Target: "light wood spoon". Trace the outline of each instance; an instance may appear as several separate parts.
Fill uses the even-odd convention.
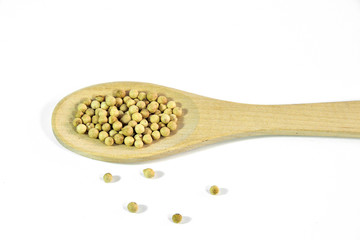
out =
[[[259,105],[243,104],[213,99],[167,87],[141,82],[112,82],[91,86],[77,91],[67,96],[59,102],[53,112],[52,119],[53,132],[60,143],[70,150],[87,157],[105,161],[123,163],[131,163],[160,158],[173,154],[186,151],[201,146],[233,138],[264,135],[292,135],[313,136],[360,137],[360,101],[287,105]],[[113,94],[116,89],[136,89],[140,91],[153,91],[176,101],[183,109],[183,114],[178,123],[178,128],[170,137],[162,138],[140,149],[123,145],[107,146],[97,139],[92,139],[83,134],[78,134],[72,124],[77,105],[85,98],[101,95]]]

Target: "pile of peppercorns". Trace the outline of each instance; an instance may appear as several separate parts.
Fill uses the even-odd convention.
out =
[[[182,116],[182,108],[176,106],[176,101],[170,101],[164,96],[158,96],[158,94],[153,92],[140,92],[136,90],[124,91],[126,90],[117,90],[113,95],[97,96],[92,99],[88,98],[83,101],[77,106],[77,110],[73,124],[79,134],[87,134],[91,138],[98,139],[109,146],[116,144],[124,144],[128,146],[134,146],[141,149],[145,144],[150,144],[155,140],[170,136],[171,131],[176,131],[178,118]]]

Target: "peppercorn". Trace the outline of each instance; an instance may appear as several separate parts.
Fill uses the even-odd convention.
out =
[[[78,104],[77,110],[83,112],[85,112],[87,110],[87,106],[83,103],[79,103],[81,104]]]
[[[110,183],[112,180],[112,175],[110,173],[106,173],[103,177],[103,179],[105,183]]]
[[[158,103],[161,104],[166,104],[167,102],[167,98],[164,96],[159,96],[157,100]]]
[[[130,122],[131,120],[131,116],[130,115],[125,113],[121,118],[120,121],[124,124],[126,124]]]
[[[139,113],[137,112],[131,115],[131,116],[134,121],[139,122],[142,120],[142,115]]]
[[[103,102],[104,100],[104,96],[100,95],[99,95],[95,97],[95,101],[96,100],[99,102]]]
[[[122,131],[123,135],[128,136],[132,136],[134,132],[132,127],[128,126],[126,126],[122,128]]]
[[[137,140],[142,140],[142,136],[143,138],[142,134],[136,134],[134,137],[135,142]]]
[[[160,104],[159,106],[159,110],[162,112],[167,109],[166,105],[164,104]]]
[[[94,125],[96,126],[94,127],[100,131],[102,130],[102,125],[98,123],[99,124]]]
[[[143,125],[139,124],[138,123],[135,127],[135,132],[139,134],[143,133],[145,131],[145,127]]]
[[[118,132],[113,129],[109,131],[109,135],[110,137],[114,137],[114,134],[115,136]]]
[[[110,131],[111,127],[112,126],[108,123],[106,123],[102,125],[102,130],[108,132]]]
[[[151,123],[159,123],[160,119],[161,118],[157,115],[151,115],[149,119]]]
[[[75,118],[73,121],[73,126],[75,127],[79,125],[80,124],[82,124],[82,120],[79,118]]]
[[[100,117],[104,116],[107,117],[108,113],[107,111],[101,108],[100,107],[97,111],[97,115]]]
[[[144,144],[143,145],[143,141],[139,139],[140,140],[136,140],[134,143],[134,146],[137,148],[142,148]]]
[[[171,109],[175,108],[176,106],[176,105],[175,101],[170,101],[167,103],[167,107]]]
[[[150,105],[147,106],[147,110],[148,109],[150,113],[153,113],[158,109],[159,105],[157,102],[154,101],[148,104]]]
[[[116,100],[115,97],[111,96],[112,95],[107,95],[105,99],[106,104],[109,106],[114,106],[116,104]]]
[[[113,116],[111,116],[108,118],[108,122],[111,124],[112,124],[117,121],[118,121],[117,117]]]
[[[113,106],[109,108],[109,115],[112,116],[118,117],[120,114],[119,110],[114,106]]]
[[[131,98],[129,96],[125,96],[123,99],[124,103],[126,104]]]
[[[145,127],[147,127],[149,124],[147,120],[145,119],[144,119],[140,121],[140,124],[144,126]]]
[[[210,194],[215,195],[217,195],[218,194],[220,190],[219,190],[218,186],[214,185],[212,186],[211,186],[209,190]]]
[[[146,127],[144,133],[143,132],[144,136],[146,134],[151,134],[152,132],[152,130],[148,127]]]
[[[124,112],[128,110],[128,106],[127,108],[126,104],[122,104],[119,109]]]
[[[77,124],[76,131],[81,134],[82,134],[86,132],[87,128],[85,124],[79,124],[78,126]]]
[[[175,131],[177,128],[177,123],[173,121],[170,121],[167,125],[167,126],[171,131]]]
[[[172,221],[175,223],[180,223],[182,220],[182,215],[178,213],[174,214],[172,217]]]
[[[143,109],[146,108],[146,105],[144,101],[140,101],[136,103],[136,105],[139,109]]]
[[[132,146],[133,145],[135,140],[134,139],[132,136],[129,136],[125,137],[124,141],[125,145],[130,146]]]
[[[123,103],[123,102],[122,98],[118,97],[114,98],[116,99],[116,103],[115,106],[120,107]]]
[[[170,134],[170,129],[167,127],[162,127],[160,130],[161,135],[165,137],[169,136]]]
[[[178,107],[175,107],[173,110],[173,114],[174,114],[178,117],[180,117],[182,114],[182,108]]]
[[[129,108],[131,106],[136,104],[136,102],[132,99],[131,98],[126,102],[126,106]]]
[[[142,109],[141,112],[140,112],[144,119],[149,117],[150,113],[147,109]]]
[[[98,136],[98,137],[100,141],[105,141],[105,139],[109,136],[107,132],[105,131],[101,131]]]
[[[88,132],[89,137],[92,138],[96,139],[97,138],[99,134],[99,130],[95,128],[91,128]]]
[[[112,126],[115,131],[120,131],[120,130],[122,127],[122,123],[119,121],[117,121],[113,123]]]
[[[94,109],[90,108],[86,109],[85,113],[90,116],[92,117],[95,113],[93,112],[95,112]]]
[[[95,109],[100,108],[100,102],[96,100],[94,100],[90,103],[92,104],[90,105],[92,109]]]
[[[77,111],[75,115],[76,118],[80,118],[85,114],[83,112],[79,111]]]
[[[129,114],[139,113],[137,112],[139,112],[139,108],[135,105],[133,105],[129,107]]]
[[[147,168],[143,170],[143,173],[146,178],[153,178],[155,176],[155,172],[154,170],[150,168]]]
[[[90,98],[85,98],[87,99],[84,99],[82,103],[83,103],[87,106],[90,106],[92,101],[91,100]]]
[[[165,125],[166,124],[170,122],[170,116],[167,114],[162,114],[161,119],[161,123],[162,121]]]
[[[138,123],[136,121],[132,120],[130,122],[129,120],[128,126],[133,127],[134,128]]]
[[[153,131],[151,134],[152,138],[155,140],[156,140],[160,139],[161,135],[159,131]]]
[[[109,106],[109,104],[108,106],[106,102],[101,102],[100,107],[101,109],[108,110]]]
[[[114,139],[111,137],[106,137],[104,141],[106,145],[111,146],[114,144]]]
[[[138,207],[137,203],[133,202],[130,202],[127,206],[128,211],[132,213],[136,213],[138,211]]]
[[[124,136],[123,135],[118,133],[119,134],[114,135],[114,137],[113,137],[116,144],[122,144],[124,140]]]
[[[126,95],[126,91],[124,90],[116,90],[114,93],[115,96],[120,98],[124,98]]]
[[[170,114],[170,120],[176,122],[178,121],[178,119],[176,115],[174,114]]]
[[[153,140],[153,139],[150,134],[146,134],[142,137],[144,138],[142,139],[145,144],[151,144]]]
[[[163,113],[166,114],[171,115],[173,113],[172,109],[168,108],[164,110]]]
[[[159,125],[157,123],[153,123],[150,125],[150,129],[153,131],[155,131],[159,129]]]
[[[129,96],[134,99],[138,97],[139,92],[136,90],[133,89],[129,91]]]
[[[98,121],[100,124],[103,124],[108,122],[108,120],[106,116],[99,116]]]
[[[138,96],[138,98],[141,102],[142,101],[146,99],[146,93],[144,92],[140,92]]]
[[[87,126],[87,130],[91,130],[89,129],[94,128],[95,125],[92,123],[87,123],[86,126]]]

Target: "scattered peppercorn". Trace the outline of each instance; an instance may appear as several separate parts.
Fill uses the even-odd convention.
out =
[[[154,170],[150,168],[147,168],[143,170],[143,173],[146,178],[153,178],[155,176],[155,172]]]
[[[104,182],[109,183],[112,181],[112,175],[110,173],[106,173],[103,177]]]
[[[182,220],[182,215],[178,213],[174,214],[172,217],[172,221],[175,223],[180,223]]]
[[[127,206],[128,211],[132,213],[136,213],[138,210],[138,206],[136,202],[130,202]]]
[[[210,194],[215,195],[217,195],[218,194],[220,190],[219,190],[218,186],[214,185],[212,186],[211,186],[209,190]]]

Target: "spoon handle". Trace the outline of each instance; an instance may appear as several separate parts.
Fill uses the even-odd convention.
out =
[[[247,114],[253,118],[252,130],[259,133],[259,135],[292,135],[315,136],[353,137],[360,137],[360,101],[351,101],[349,102],[317,103],[311,104],[281,105],[252,105]]]

